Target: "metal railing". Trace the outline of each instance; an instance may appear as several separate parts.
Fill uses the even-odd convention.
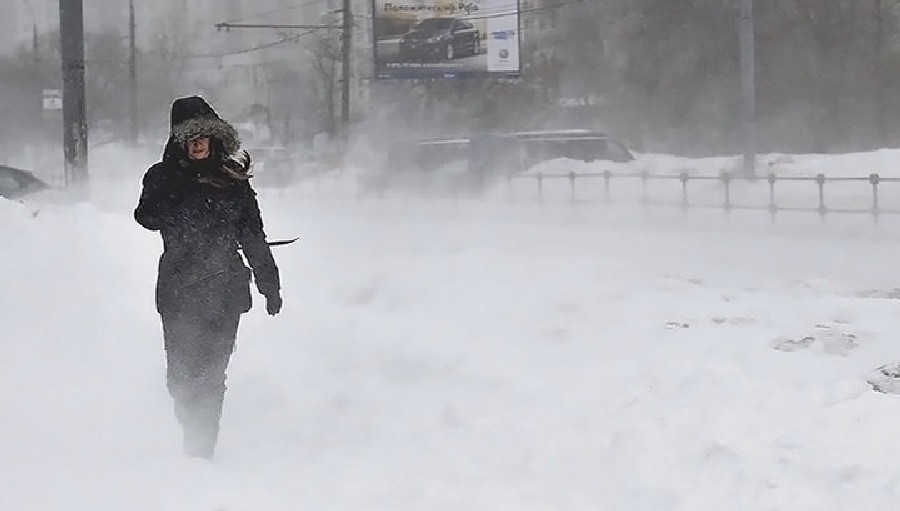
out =
[[[812,176],[778,176],[772,172],[764,177],[750,178],[736,177],[726,172],[716,175],[692,175],[684,172],[679,174],[623,173],[606,171],[593,173],[544,174],[540,173],[529,175],[513,175],[507,180],[511,194],[512,182],[533,180],[536,184],[539,201],[545,199],[545,181],[560,180],[568,180],[570,184],[570,201],[579,203],[577,181],[603,179],[603,201],[612,202],[611,193],[614,180],[639,180],[641,184],[641,192],[640,203],[644,205],[669,206],[681,207],[686,210],[693,208],[714,208],[726,211],[739,210],[762,210],[774,215],[781,211],[797,211],[818,213],[823,218],[830,214],[842,213],[847,214],[871,214],[876,221],[880,215],[893,214],[900,214],[900,209],[882,208],[880,198],[881,185],[886,184],[900,183],[900,178],[886,178],[874,173],[866,177],[830,177],[823,174]],[[826,184],[853,183],[868,183],[871,187],[871,203],[864,208],[830,207],[826,201]],[[776,185],[783,182],[806,182],[815,184],[818,194],[818,205],[814,207],[803,207],[779,205],[777,200]],[[768,203],[764,205],[737,204],[732,199],[732,186],[736,181],[758,185],[765,183],[768,187]],[[715,205],[692,203],[689,197],[689,184],[696,182],[716,182],[722,184],[720,202]],[[654,181],[680,182],[680,203],[657,202],[650,199],[650,184]]]

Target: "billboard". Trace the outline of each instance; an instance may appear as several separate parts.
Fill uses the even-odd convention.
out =
[[[376,77],[388,79],[420,79],[476,77],[492,76],[502,78],[517,78],[520,73],[520,34],[518,0],[374,0],[374,48]]]

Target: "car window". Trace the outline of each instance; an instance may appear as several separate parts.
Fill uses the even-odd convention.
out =
[[[549,140],[535,140],[528,143],[534,148],[530,151],[530,155],[536,156],[541,160],[549,160],[561,158],[578,158],[573,153],[575,149],[570,141],[558,139],[551,139]]]
[[[607,143],[607,141],[602,139],[587,139],[579,141],[578,158],[584,161],[611,160]]]
[[[17,180],[12,177],[12,176],[0,174],[0,193],[9,192],[15,192],[20,190],[21,188]]]
[[[613,151],[605,139],[597,138],[580,138],[568,139],[562,138],[560,139],[533,139],[524,141],[525,153],[531,161],[543,161],[560,158],[565,158],[586,161],[608,160],[617,161],[630,161],[630,154],[620,146],[618,151]]]
[[[607,145],[609,157],[612,161],[619,162],[625,162],[633,160],[634,158],[630,152],[621,144],[614,140],[607,140]]]
[[[525,152],[529,160],[535,160],[539,161],[545,159],[547,156],[547,146],[541,141],[523,141]]]

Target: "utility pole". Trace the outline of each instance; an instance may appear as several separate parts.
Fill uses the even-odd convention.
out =
[[[743,171],[746,178],[755,176],[756,158],[756,142],[755,67],[755,44],[754,31],[753,0],[741,0],[740,23],[740,55],[742,94],[743,131],[744,146],[743,165]]]
[[[34,110],[34,130],[39,130],[43,112],[43,89],[41,81],[41,63],[39,37],[37,23],[33,18],[32,37],[32,56],[33,62],[32,75],[32,85],[34,89],[34,93],[35,97],[33,106]]]
[[[65,177],[66,185],[85,183],[88,176],[88,140],[85,97],[84,29],[82,0],[59,0],[61,49],[63,84],[63,113],[64,135]]]
[[[886,70],[889,66],[886,59],[885,42],[885,36],[884,9],[883,0],[874,0],[875,19],[876,25],[875,38],[874,64],[876,88],[875,92],[876,102],[876,124],[878,135],[878,143],[883,148],[887,143],[887,137],[886,128],[887,124],[886,85],[887,80],[886,75]]]
[[[351,66],[352,44],[352,29],[353,25],[351,7],[351,0],[343,0],[342,63],[342,97],[341,112],[342,126],[341,133],[344,140],[348,140],[350,125],[350,89]]]
[[[132,146],[136,146],[138,141],[137,96],[137,75],[136,52],[136,28],[134,0],[129,0],[129,74],[130,104],[130,142]]]

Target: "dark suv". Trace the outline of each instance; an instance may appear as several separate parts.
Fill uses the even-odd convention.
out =
[[[481,53],[481,42],[479,30],[469,22],[461,19],[449,18],[429,18],[421,21],[402,37],[400,43],[400,58],[408,61],[413,60],[436,59],[452,60],[460,57],[477,55]]]

